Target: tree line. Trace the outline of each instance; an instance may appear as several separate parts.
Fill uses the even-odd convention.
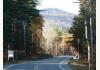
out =
[[[91,56],[90,60],[91,58],[91,63],[95,65],[96,65],[96,0],[79,0],[80,5],[80,9],[79,13],[80,11],[79,15],[74,17],[73,25],[70,29],[70,33],[74,33],[73,34],[75,38],[73,41],[73,45],[75,46],[82,56],[87,59],[88,57],[89,52],[88,51],[88,46],[90,46],[90,58]],[[80,41],[78,45],[78,38]]]
[[[36,9],[36,7],[39,3],[39,0],[4,0],[3,3],[4,6],[2,7],[4,8],[3,11],[4,11],[3,16],[3,48],[4,50],[7,49],[22,51],[26,52],[25,53],[19,56],[21,56],[26,55],[23,57],[26,57],[33,54],[31,53],[35,54],[33,55],[38,54],[37,49],[37,48],[39,49],[40,48],[41,50],[40,46],[40,41],[42,34],[42,23],[43,21],[41,15],[39,14],[39,10]]]

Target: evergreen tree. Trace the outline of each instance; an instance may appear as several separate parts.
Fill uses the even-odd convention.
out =
[[[87,57],[87,54],[88,50],[86,49],[88,49],[87,44],[87,39],[89,43],[89,45],[91,41],[90,26],[90,16],[92,19],[92,28],[93,32],[92,30],[93,40],[93,46],[95,50],[96,38],[96,6],[95,8],[96,4],[96,0],[91,0],[91,2],[88,1],[90,0],[80,0],[80,14],[74,18],[73,25],[70,30],[70,32],[74,34],[75,38],[76,37],[73,42],[74,46],[76,45],[77,46],[77,39],[80,39],[80,43],[79,47],[76,47],[77,49],[80,48],[80,50],[79,50],[81,53],[86,55]],[[86,40],[85,31],[85,22],[86,20],[87,32],[88,39],[87,38]]]
[[[5,48],[7,49],[9,45],[10,47],[8,48],[13,49],[22,50],[26,50],[25,51],[28,55],[30,52],[28,51],[34,50],[36,49],[31,49],[32,46],[36,47],[36,43],[37,44],[35,40],[32,39],[34,33],[37,36],[33,38],[36,38],[37,40],[38,36],[36,33],[37,30],[42,28],[42,18],[40,14],[39,15],[39,10],[36,9],[36,5],[40,2],[37,0],[6,0],[8,1],[4,0],[4,16],[3,20],[4,22],[3,29],[4,33],[2,34],[4,34],[3,38],[4,50]],[[39,39],[38,42],[39,43],[40,43]],[[38,47],[40,47],[39,45]]]

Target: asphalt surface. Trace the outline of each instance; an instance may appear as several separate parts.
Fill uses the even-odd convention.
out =
[[[35,61],[28,62],[24,63],[17,64],[13,64],[6,66],[5,66],[4,70],[72,70],[69,64],[67,63],[71,61],[69,60],[73,57],[67,56],[59,56],[61,57],[57,57],[46,59]]]

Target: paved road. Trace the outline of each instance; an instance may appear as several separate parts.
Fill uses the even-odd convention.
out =
[[[72,70],[70,66],[68,64],[69,60],[70,62],[71,57],[69,56],[59,56],[61,57],[56,57],[42,60],[29,62],[25,63],[17,64],[10,65],[4,68],[4,70]]]

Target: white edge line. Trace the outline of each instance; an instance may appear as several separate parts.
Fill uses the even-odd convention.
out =
[[[64,64],[68,64],[68,62],[66,63],[64,63],[66,60],[67,59],[63,60],[59,63],[59,68],[62,70],[66,70],[60,65]]]

